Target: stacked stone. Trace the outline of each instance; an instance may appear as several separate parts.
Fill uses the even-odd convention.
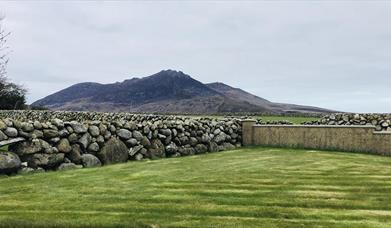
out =
[[[0,173],[18,172],[31,172],[35,171],[67,169],[98,166],[108,164],[123,162],[130,160],[153,159],[167,157],[176,157],[231,149],[241,146],[241,124],[239,119],[230,118],[221,120],[205,118],[197,119],[171,116],[143,115],[128,114],[124,119],[118,118],[114,115],[98,113],[99,118],[113,118],[109,121],[104,120],[70,121],[64,121],[58,118],[43,122],[36,120],[20,121],[7,118],[0,121],[0,141],[19,138],[26,140],[11,145],[7,153],[0,153]]]
[[[256,123],[256,124],[263,125],[293,125],[293,123],[287,120],[281,120],[265,121],[261,120],[263,119],[258,119]]]
[[[334,114],[327,115],[320,119],[320,120],[305,122],[302,124],[309,125],[372,125],[376,127],[376,131],[391,131],[391,114],[362,114],[342,113]]]

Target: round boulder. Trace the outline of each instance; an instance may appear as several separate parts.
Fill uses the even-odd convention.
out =
[[[128,130],[124,129],[121,129],[117,131],[117,135],[121,138],[125,140],[127,140],[131,138],[132,137],[132,133]]]
[[[111,138],[105,145],[97,155],[104,165],[105,164],[111,164],[125,162],[128,160],[128,149],[124,143],[122,141],[115,138]]]
[[[90,167],[94,167],[101,166],[101,161],[95,156],[91,154],[83,154],[81,157],[82,162],[83,166],[83,167],[87,168]]]
[[[21,161],[19,157],[15,153],[9,152],[0,152],[0,174],[6,174],[17,171],[20,167],[21,165]]]
[[[18,133],[17,129],[10,127],[9,127],[3,132],[9,137],[15,137],[19,134]]]
[[[66,153],[70,152],[72,149],[72,148],[68,140],[69,139],[64,138],[60,140],[57,146],[59,152]]]
[[[93,125],[89,127],[89,131],[91,135],[95,137],[99,135],[100,133],[100,129],[96,126]]]

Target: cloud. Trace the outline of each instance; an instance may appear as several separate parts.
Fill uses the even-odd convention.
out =
[[[160,2],[4,2],[0,3],[0,9],[6,13],[5,27],[13,33],[9,43],[13,50],[9,67],[9,77],[15,81],[26,85],[30,89],[29,98],[30,102],[78,82],[91,81],[106,83],[120,81],[132,77],[148,76],[163,69],[174,69],[181,70],[203,82],[221,81],[246,90],[273,101],[312,105],[346,111],[369,112],[391,112],[391,95],[389,91],[391,66],[388,61],[391,57],[391,32],[389,28],[391,3],[383,1],[373,2],[236,2],[184,2],[178,1]]]

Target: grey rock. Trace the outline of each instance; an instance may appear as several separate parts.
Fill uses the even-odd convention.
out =
[[[132,157],[142,149],[143,147],[142,145],[138,145],[138,146],[133,147],[129,149],[129,153],[128,151],[130,157]]]
[[[83,166],[81,165],[77,165],[73,163],[64,163],[60,164],[58,168],[56,169],[60,171],[70,170],[83,168]]]
[[[214,139],[214,141],[218,144],[220,144],[226,140],[226,136],[225,133],[221,132],[220,134],[215,136]]]
[[[120,140],[113,138],[112,137],[105,145],[102,149],[97,155],[104,165],[105,164],[111,164],[125,162],[128,160],[128,149],[124,143]]]
[[[59,152],[63,153],[67,153],[71,151],[72,149],[72,148],[68,140],[69,139],[64,138],[60,140],[57,146]]]
[[[61,120],[56,118],[52,120],[51,123],[58,128],[64,128],[64,122]]]
[[[147,152],[148,152],[146,148],[143,148],[138,152],[144,156],[147,156]]]
[[[99,151],[100,148],[98,143],[97,142],[93,142],[95,143],[91,143],[88,147],[87,149],[90,153],[91,152],[95,153]]]
[[[0,152],[0,174],[6,174],[14,172],[18,170],[21,166],[21,161],[18,155],[14,153],[10,152]]]
[[[11,127],[7,127],[4,132],[8,137],[17,137],[18,133],[17,129]]]
[[[165,157],[165,147],[163,143],[158,139],[153,139],[152,138],[150,147],[148,149],[148,157],[152,159],[161,158]]]
[[[149,148],[151,145],[151,143],[149,139],[147,138],[149,137],[144,136],[143,137],[140,142],[140,144],[147,148]]]
[[[169,155],[171,155],[175,154],[178,150],[178,148],[176,144],[172,142],[170,144],[166,146],[166,153]]]
[[[46,142],[42,141],[44,140],[36,139],[32,139],[34,140],[28,141],[20,142],[13,145],[9,147],[9,150],[14,152],[21,156],[24,155],[28,154],[32,154],[37,153],[43,150],[43,144],[44,142],[46,147]]]
[[[49,138],[49,142],[53,143],[54,144],[58,143],[58,141],[59,143],[61,139],[59,138],[61,137],[55,137],[50,139]]]
[[[54,138],[58,136],[58,131],[53,129],[47,129],[43,130],[43,133],[44,137],[49,139],[50,138]]]
[[[63,129],[59,131],[59,136],[63,138],[64,137],[68,137],[69,133],[67,129]]]
[[[195,153],[195,149],[191,147],[182,147],[178,149],[178,152],[183,156],[194,155]]]
[[[34,121],[33,125],[35,129],[40,130],[42,129],[42,124],[38,121]]]
[[[194,137],[190,137],[190,141],[189,142],[192,147],[196,146],[198,144],[198,140]]]
[[[18,174],[23,174],[34,173],[35,169],[34,169],[30,167],[24,167],[18,170]]]
[[[208,150],[211,152],[215,152],[219,151],[218,146],[215,142],[209,142],[208,145]]]
[[[142,133],[138,131],[133,131],[132,134],[134,138],[138,141],[141,141],[143,138],[144,137]]]
[[[37,168],[39,167],[48,169],[53,168],[58,165],[62,163],[64,160],[64,154],[62,153],[45,154],[39,153],[34,153],[36,154],[29,155],[24,158],[28,163],[28,166],[33,168]]]
[[[34,139],[34,137],[37,138],[43,138],[43,132],[40,130],[33,130],[32,134]]]
[[[78,137],[76,133],[73,133],[68,136],[68,141],[71,143],[76,143],[78,141]]]
[[[0,130],[4,130],[8,127],[7,126],[4,122],[0,120]]]
[[[103,145],[105,141],[104,137],[100,135],[96,138],[96,142],[100,145]]]
[[[137,145],[138,143],[138,141],[134,138],[132,138],[126,141],[126,145],[129,147],[133,147]]]
[[[121,129],[117,131],[117,135],[122,139],[127,140],[131,138],[132,137],[132,133],[129,130],[125,129]]]
[[[89,129],[89,133],[93,136],[95,137],[99,135],[100,133],[100,129],[96,126],[92,125],[94,126],[90,126]]]
[[[207,152],[208,150],[207,146],[203,144],[197,144],[194,149],[195,149],[195,153],[197,154],[201,154]]]
[[[236,148],[235,146],[230,143],[225,142],[225,143],[222,144],[223,148],[223,150],[232,150]]]
[[[87,132],[87,128],[82,124],[78,122],[74,121],[72,121],[69,123],[72,128],[74,131],[74,132],[78,134],[85,133]]]
[[[167,136],[171,136],[172,133],[170,129],[160,129],[159,132],[163,135]]]
[[[210,139],[209,135],[205,134],[203,134],[201,138],[201,142],[207,144],[205,143],[209,143],[211,141],[211,137]]]
[[[67,152],[66,156],[72,163],[78,164],[81,164],[82,162],[82,158],[81,156],[82,152],[80,146],[81,145],[75,144],[73,146],[72,144],[72,149],[68,154]]]
[[[27,132],[31,132],[35,129],[34,128],[33,124],[29,123],[22,123],[22,127],[21,127],[23,131]]]
[[[134,158],[136,161],[139,161],[143,159],[143,155],[140,153],[139,153],[135,155]]]
[[[87,168],[92,167],[97,167],[102,165],[100,160],[95,156],[91,154],[84,154],[81,156],[83,167]]]
[[[85,133],[78,141],[81,146],[83,150],[86,150],[91,141],[91,137],[89,133]]]
[[[0,130],[0,141],[2,141],[8,139],[8,136],[6,135]]]

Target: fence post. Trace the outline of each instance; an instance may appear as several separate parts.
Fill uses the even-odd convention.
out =
[[[242,120],[242,137],[243,143],[242,141],[243,146],[253,145],[253,126],[255,125],[256,121],[252,119],[245,119],[247,120]]]

